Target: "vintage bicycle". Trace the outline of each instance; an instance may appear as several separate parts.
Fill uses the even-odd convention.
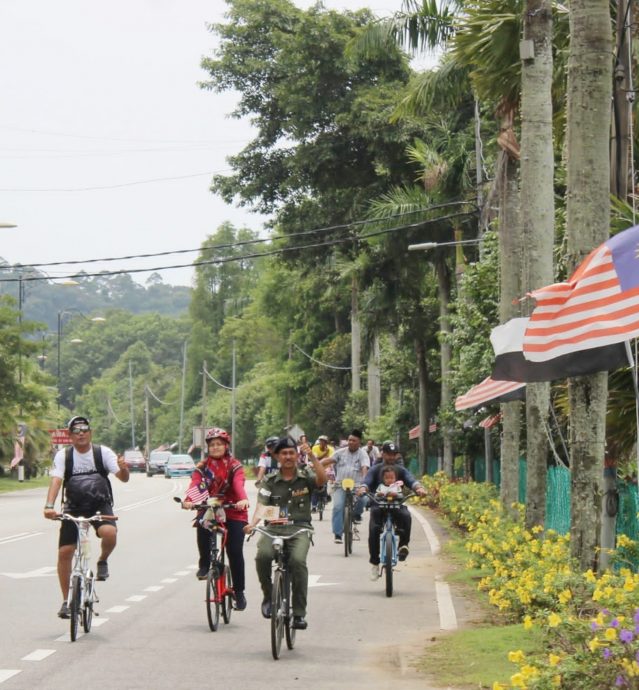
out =
[[[90,557],[90,544],[89,529],[92,522],[110,520],[117,520],[118,516],[104,515],[98,512],[90,517],[79,517],[64,513],[58,514],[55,519],[72,521],[77,526],[77,539],[69,585],[67,600],[70,616],[70,638],[72,642],[76,641],[80,622],[85,633],[89,633],[91,628],[93,615],[98,615],[94,610],[94,604],[99,602],[95,586],[95,574],[89,565]]]
[[[202,516],[198,518],[200,525],[210,533],[210,547],[209,568],[206,580],[206,608],[209,627],[212,632],[216,632],[219,626],[220,613],[225,624],[230,623],[233,607],[234,593],[231,573],[229,565],[225,563],[225,549],[228,536],[226,521],[225,509],[234,508],[236,504],[223,504],[219,499],[212,497],[205,502],[191,505],[192,510],[204,511]],[[178,497],[174,497],[174,501],[183,504],[182,500]],[[220,536],[220,543],[218,546],[218,536]]]
[[[411,492],[396,496],[388,495],[381,498],[371,493],[368,494],[369,498],[382,510],[383,526],[380,536],[380,548],[379,552],[380,558],[379,571],[380,577],[384,574],[386,597],[392,597],[393,591],[393,575],[394,569],[398,562],[398,552],[399,538],[396,531],[394,519],[394,513],[400,510],[405,501],[415,494]]]
[[[296,630],[293,624],[293,612],[291,596],[291,579],[288,567],[288,555],[286,541],[306,531],[312,536],[313,530],[307,527],[301,527],[289,535],[276,534],[265,527],[258,526],[253,529],[271,539],[275,555],[273,563],[271,605],[271,619],[270,634],[272,655],[275,660],[279,659],[280,655],[282,640],[285,636],[288,650],[292,650],[295,644]],[[278,525],[291,523],[283,523],[278,521]]]
[[[346,478],[341,481],[341,487],[345,493],[344,506],[343,510],[344,514],[344,555],[347,557],[352,554],[353,546],[353,540],[359,540],[359,532],[353,521],[354,503],[356,499],[354,491],[355,484],[355,480],[351,478]]]

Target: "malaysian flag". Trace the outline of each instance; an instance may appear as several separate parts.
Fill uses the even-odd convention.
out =
[[[508,381],[496,381],[489,377],[483,381],[470,389],[463,395],[456,398],[455,403],[455,409],[458,411],[478,407],[488,402],[507,402],[515,400],[522,400],[524,396],[525,383]]]
[[[530,294],[538,301],[524,335],[523,348],[525,358],[532,361],[543,362],[573,352],[579,352],[623,342],[639,335],[639,226],[635,226],[616,235],[592,251],[567,282],[555,284],[534,291]]]
[[[186,493],[186,499],[196,504],[204,502],[209,498],[209,494],[206,482],[202,479],[198,484],[192,484],[188,489]]]

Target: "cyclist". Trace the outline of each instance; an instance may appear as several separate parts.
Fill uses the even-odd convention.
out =
[[[247,604],[245,594],[245,574],[243,550],[244,536],[243,529],[248,520],[248,507],[249,503],[245,489],[245,477],[242,463],[230,454],[230,436],[225,430],[213,427],[205,431],[205,440],[208,454],[204,462],[199,464],[193,474],[182,505],[184,509],[191,509],[193,503],[200,503],[210,497],[217,497],[224,503],[234,503],[235,507],[226,509],[226,523],[228,534],[226,549],[232,576],[236,609],[240,611],[245,609]],[[200,525],[201,511],[194,521],[199,555],[199,567],[196,575],[198,579],[205,580],[210,566],[210,532]]]
[[[335,451],[333,447],[329,443],[329,438],[325,435],[320,435],[312,449],[313,454],[315,455],[320,462],[325,459],[331,457]],[[317,508],[318,496],[322,493],[327,493],[327,487],[325,486],[320,489],[315,490],[312,495],[312,512],[315,512]],[[327,482],[331,480],[331,478],[327,470]],[[326,495],[326,503],[331,500],[330,496]]]
[[[244,529],[248,535],[259,522],[262,506],[279,506],[280,520],[285,520],[286,524],[277,524],[278,520],[268,522],[271,531],[285,536],[296,532],[299,527],[311,527],[311,513],[310,498],[312,490],[324,484],[326,476],[324,468],[315,456],[307,443],[300,450],[307,455],[313,469],[298,467],[298,451],[296,442],[291,437],[283,437],[272,450],[279,463],[279,470],[266,477],[258,493],[258,505],[250,523]],[[310,545],[310,536],[307,531],[287,540],[288,560],[292,586],[293,627],[300,630],[307,629],[306,613],[308,580],[307,556]],[[262,614],[266,619],[271,617],[271,573],[274,554],[271,539],[262,534],[257,546],[256,567],[264,598],[261,607]]]
[[[260,456],[258,463],[257,478],[255,484],[258,486],[266,474],[277,469],[277,461],[272,455],[272,449],[279,440],[279,436],[271,436],[265,440],[265,451]]]
[[[387,467],[392,466],[395,472],[395,481],[401,482],[419,495],[425,495],[425,490],[421,484],[408,469],[401,465],[397,465],[392,461],[400,454],[397,447],[392,441],[387,441],[383,444],[382,455],[384,460],[370,469],[364,481],[364,489],[372,493],[383,483],[382,478]],[[379,576],[379,542],[383,524],[383,515],[379,506],[371,501],[369,524],[369,561],[371,565],[371,580],[377,580]],[[393,512],[396,527],[399,540],[398,557],[399,561],[405,561],[408,556],[412,521],[410,513],[405,505]]]
[[[335,487],[333,493],[332,527],[335,543],[341,544],[344,526],[344,513],[345,493],[341,486],[341,480],[351,478],[358,483],[364,479],[370,466],[368,454],[361,446],[362,434],[358,429],[353,429],[348,437],[347,445],[339,449],[329,458],[322,461],[322,465],[335,465]],[[360,523],[365,505],[361,497],[355,501],[353,513],[353,522]]]
[[[50,473],[51,478],[44,510],[44,518],[55,520],[57,513],[54,507],[60,488],[64,486],[63,497],[63,510],[74,516],[89,517],[100,511],[104,515],[113,515],[113,499],[108,474],[112,473],[120,480],[126,483],[129,479],[129,470],[122,456],[117,456],[109,447],[92,444],[92,436],[89,418],[75,415],[68,423],[72,445],[57,452],[53,460],[53,468]],[[73,556],[77,540],[77,527],[72,521],[63,521],[60,527],[57,572],[64,601],[58,613],[59,618],[69,619],[67,600]],[[92,524],[101,542],[101,553],[97,564],[96,579],[105,581],[109,575],[107,560],[116,546],[117,532],[115,521],[104,520]]]

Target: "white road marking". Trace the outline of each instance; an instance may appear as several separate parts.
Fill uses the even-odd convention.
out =
[[[341,583],[333,582],[324,582],[320,583],[319,580],[322,575],[310,575],[309,573],[308,580],[308,587],[317,587],[337,585]]]
[[[168,491],[161,495],[149,498],[132,503],[124,506],[118,507],[117,512],[126,512],[132,510],[164,500],[168,497],[172,496],[174,492],[172,491]]]
[[[430,550],[433,555],[438,555],[441,550],[441,546],[439,540],[427,519],[421,512],[411,507],[409,507],[412,516],[415,517],[422,527],[429,543]]]
[[[22,671],[20,670],[0,669],[0,683],[1,683],[20,673]]]
[[[151,592],[157,592],[165,588],[162,586],[150,586],[146,588],[145,587],[144,591]]]
[[[147,598],[147,595],[132,595],[126,599],[126,601],[131,602],[138,602],[142,601]]]
[[[178,581],[178,578],[172,578],[168,577],[170,578],[165,578],[161,580],[162,583],[169,584],[173,583]]]
[[[124,605],[118,605],[110,608],[106,610],[106,613],[121,613],[125,611],[131,607]]]
[[[0,574],[13,579],[23,579],[44,577],[53,576],[56,570],[56,567],[42,567],[38,569],[21,573],[14,573],[4,572]]]
[[[456,630],[458,627],[456,615],[448,583],[437,580],[435,583],[440,620],[440,628],[443,630]]]
[[[11,543],[19,541],[43,534],[43,532],[28,532],[24,533],[20,533],[0,538],[0,545]]]
[[[183,571],[178,571],[174,573],[174,575],[179,577],[184,576],[190,574],[190,571],[186,570],[181,570]]]
[[[48,649],[37,649],[29,654],[21,658],[21,660],[26,661],[40,661],[55,653],[56,650]]]
[[[109,618],[105,618],[99,617],[101,618],[94,618],[92,622],[92,628],[97,627],[99,627],[103,625],[109,621]]]

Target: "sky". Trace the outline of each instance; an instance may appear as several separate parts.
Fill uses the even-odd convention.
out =
[[[0,7],[0,181],[0,223],[15,223],[15,229],[0,229],[0,256],[11,264],[44,264],[198,248],[225,220],[260,231],[264,218],[227,205],[208,190],[212,173],[230,171],[225,158],[241,150],[252,137],[249,123],[227,118],[237,99],[235,94],[216,94],[197,87],[207,74],[200,68],[201,57],[213,54],[216,38],[207,30],[206,23],[222,21],[226,5],[220,0],[113,0],[102,4],[81,0],[2,0]],[[131,276],[143,284],[153,268],[194,261],[198,252],[162,257],[39,268],[55,279],[78,270],[146,269]],[[381,17],[399,9],[402,0],[324,0],[326,8],[353,10],[368,6]],[[165,283],[191,285],[193,268],[160,271]],[[305,9],[314,3],[300,0],[294,3]]]

